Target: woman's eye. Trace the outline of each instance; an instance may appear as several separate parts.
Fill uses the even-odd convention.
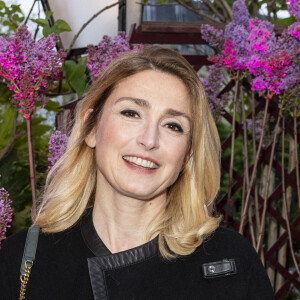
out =
[[[166,124],[166,127],[173,131],[179,132],[183,132],[183,130],[181,126],[179,124],[175,123],[170,123]]]
[[[127,117],[134,118],[139,118],[139,114],[135,111],[131,110],[124,110],[120,112],[122,113],[121,114]]]

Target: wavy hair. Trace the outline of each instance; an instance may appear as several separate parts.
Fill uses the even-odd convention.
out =
[[[48,175],[42,199],[35,222],[45,232],[60,232],[74,225],[80,218],[87,208],[93,206],[96,184],[96,166],[94,150],[86,145],[85,139],[96,125],[101,117],[101,112],[106,100],[119,82],[125,78],[145,70],[155,70],[176,76],[184,83],[190,96],[192,118],[190,152],[191,156],[188,162],[173,185],[168,188],[166,203],[159,213],[155,216],[148,228],[147,239],[150,240],[154,235],[159,234],[159,249],[161,254],[168,259],[174,258],[179,255],[187,255],[191,253],[202,244],[203,240],[219,226],[220,217],[214,217],[210,215],[207,208],[214,200],[218,192],[220,184],[220,142],[218,132],[207,102],[203,87],[196,73],[187,61],[176,51],[158,46],[145,46],[143,50],[128,53],[114,60],[97,80],[93,83],[84,99],[78,112],[65,154],[60,159],[52,168]],[[85,120],[85,115],[89,109],[93,110]]]

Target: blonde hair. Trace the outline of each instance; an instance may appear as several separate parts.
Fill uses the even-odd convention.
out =
[[[87,208],[93,206],[96,180],[96,166],[94,154],[94,150],[86,145],[85,139],[101,118],[101,112],[106,100],[119,82],[129,76],[145,70],[156,70],[176,76],[184,83],[190,96],[192,112],[192,123],[190,149],[191,157],[183,170],[174,184],[168,188],[166,204],[149,225],[147,237],[149,241],[155,234],[159,233],[159,250],[165,258],[170,259],[180,255],[188,255],[201,245],[205,237],[210,234],[219,226],[220,218],[212,217],[208,212],[207,208],[214,200],[220,187],[220,142],[216,126],[210,111],[202,85],[196,73],[187,61],[175,51],[157,46],[145,46],[143,50],[136,52],[130,52],[115,60],[93,84],[83,101],[70,137],[66,152],[50,171],[48,175],[42,200],[34,223],[41,226],[43,232],[60,232],[74,225],[80,218]],[[85,120],[86,111],[94,109]]]

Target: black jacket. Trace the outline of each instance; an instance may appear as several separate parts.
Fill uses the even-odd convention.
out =
[[[40,234],[35,262],[32,269],[26,293],[26,299],[34,300],[103,299],[205,299],[211,300],[216,299],[260,299],[265,300],[274,299],[272,289],[265,271],[255,251],[245,238],[233,231],[221,227],[192,254],[178,259],[172,262],[163,261],[158,250],[157,238],[139,247],[112,255],[102,242],[96,232],[90,215],[85,217],[72,228],[63,232],[54,234]],[[6,239],[0,252],[0,299],[5,300],[18,299],[20,287],[20,268],[27,230],[23,230]],[[222,268],[226,269],[222,274]]]

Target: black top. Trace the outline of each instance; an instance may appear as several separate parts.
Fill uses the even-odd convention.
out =
[[[32,269],[26,293],[26,299],[35,300],[101,299],[231,299],[261,299],[265,300],[274,299],[273,292],[268,278],[259,258],[253,248],[244,237],[233,231],[221,227],[197,249],[193,254],[179,258],[171,262],[164,261],[159,254],[157,238],[141,246],[118,253],[112,255],[96,233],[90,214],[85,217],[72,228],[60,233],[52,234],[40,234],[35,262]],[[0,299],[18,299],[20,288],[20,266],[27,232],[27,228],[15,234],[4,241],[0,255]]]

